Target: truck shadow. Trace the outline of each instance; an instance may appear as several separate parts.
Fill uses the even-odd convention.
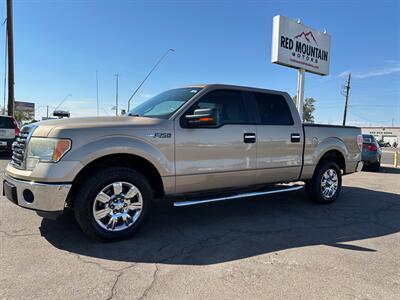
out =
[[[119,261],[174,264],[205,265],[226,262],[287,249],[313,245],[325,245],[339,248],[345,251],[379,251],[351,244],[354,241],[377,237],[400,232],[400,195],[359,188],[344,187],[340,198],[333,205],[317,205],[308,201],[303,191],[261,198],[245,199],[228,202],[181,208],[174,208],[168,205],[154,205],[154,211],[143,228],[130,240],[113,243],[100,243],[89,240],[81,233],[71,212],[65,214],[59,219],[54,221],[43,219],[40,229],[42,236],[57,248],[73,253],[90,257]]]

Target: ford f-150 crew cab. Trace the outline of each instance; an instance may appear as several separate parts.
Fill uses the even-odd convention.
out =
[[[339,196],[342,176],[362,169],[361,156],[362,138],[360,129],[355,127],[303,124],[292,100],[287,93],[262,89],[225,85],[212,84],[208,85],[197,85],[169,90],[140,104],[123,117],[99,117],[51,120],[25,126],[13,146],[13,157],[7,167],[2,191],[9,200],[22,207],[35,210],[42,216],[49,217],[62,213],[65,208],[72,208],[79,226],[87,235],[102,240],[115,240],[130,237],[139,227],[150,211],[153,199],[172,199],[175,206],[182,206],[296,190],[304,186],[292,182],[303,181],[310,198],[319,203],[331,203]]]

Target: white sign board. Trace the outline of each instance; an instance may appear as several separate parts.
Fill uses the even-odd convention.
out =
[[[272,51],[271,62],[299,69],[303,69],[309,72],[321,75],[329,75],[330,47],[330,36],[307,26],[298,23],[283,16],[278,15],[273,18]]]

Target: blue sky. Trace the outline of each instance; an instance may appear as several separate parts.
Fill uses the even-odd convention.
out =
[[[166,89],[193,83],[225,83],[254,86],[288,91],[292,95],[296,94],[297,70],[276,65],[270,63],[271,47],[272,17],[279,14],[295,19],[300,18],[304,24],[319,29],[326,29],[332,38],[330,75],[323,77],[307,73],[305,83],[305,96],[317,98],[315,115],[317,123],[340,123],[343,115],[344,98],[340,93],[347,72],[351,70],[353,77],[350,93],[349,124],[360,125],[391,125],[394,117],[394,124],[400,127],[400,1],[339,1],[14,1],[15,69],[15,90],[16,100],[36,102],[36,118],[43,116],[47,105],[54,109],[67,94],[72,94],[61,108],[71,110],[71,116],[96,115],[96,98],[95,71],[99,73],[100,114],[104,115],[116,113],[111,110],[115,100],[115,74],[119,73],[119,95],[121,107],[126,107],[127,99],[159,57],[169,48],[174,48],[177,52],[169,54],[141,89],[134,101],[138,103]],[[0,78],[4,81],[4,43],[5,29],[3,25],[0,37]],[[0,19],[5,20],[5,1],[1,0]],[[3,99],[3,84],[0,90]]]

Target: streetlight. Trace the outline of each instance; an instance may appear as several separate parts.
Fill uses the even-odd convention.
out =
[[[148,78],[151,74],[157,67],[161,62],[169,53],[170,52],[175,52],[175,50],[173,49],[168,49],[160,58],[150,71],[139,85],[136,89],[131,96],[128,101],[128,113],[130,109],[130,103],[132,99],[138,91]]]

